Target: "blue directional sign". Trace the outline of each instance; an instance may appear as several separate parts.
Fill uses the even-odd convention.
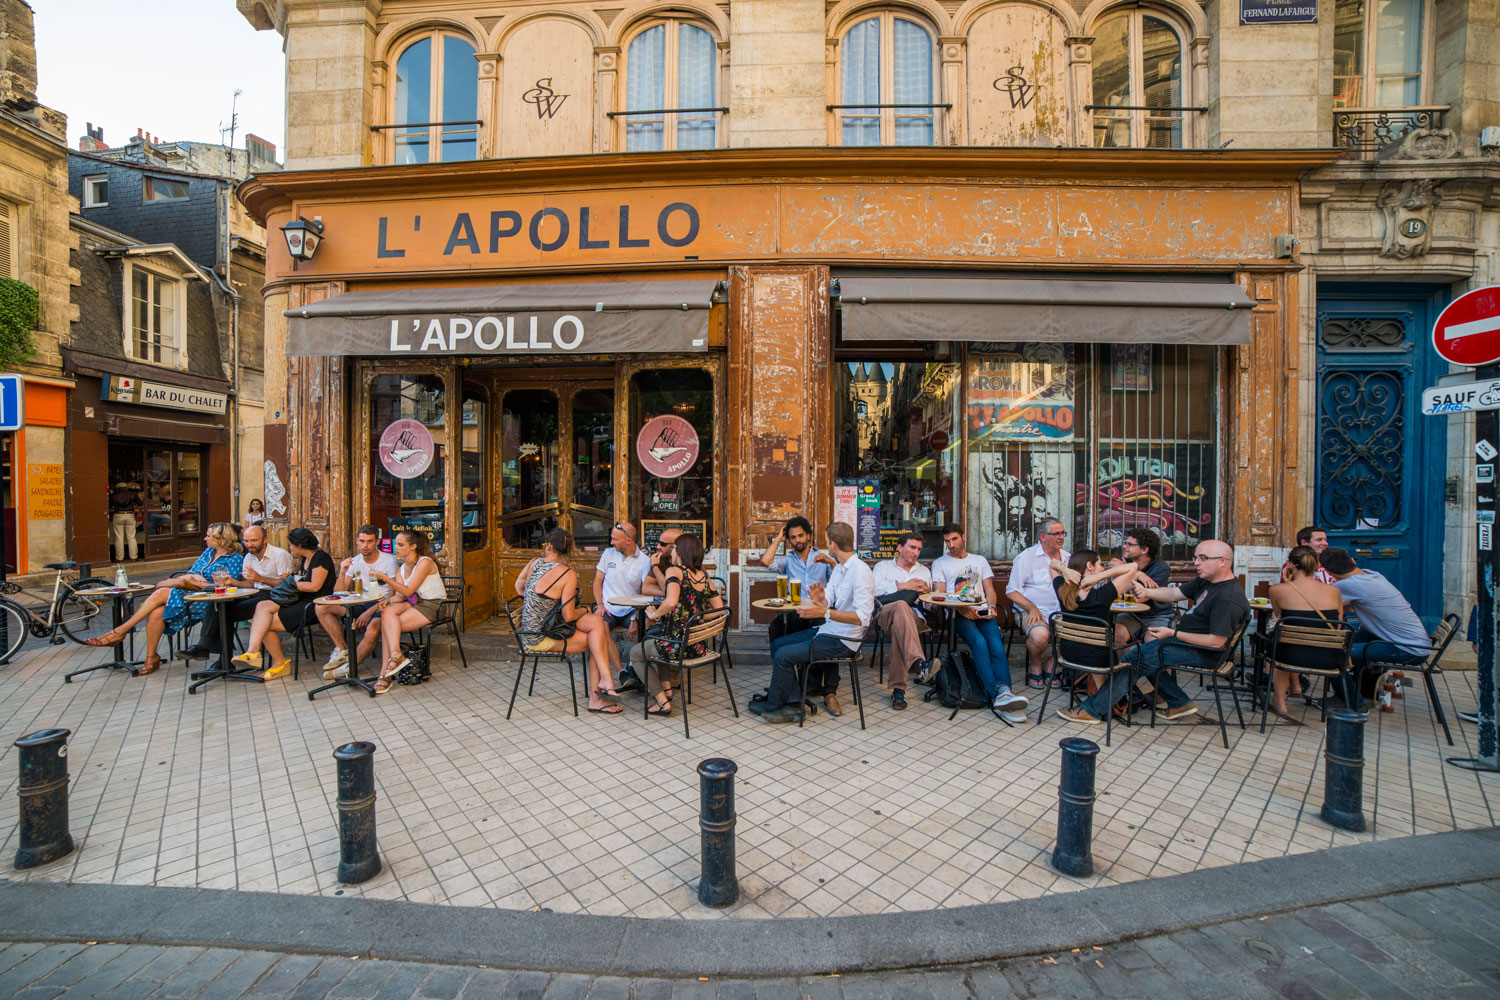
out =
[[[20,430],[24,425],[24,389],[22,376],[13,374],[0,375],[0,432]]]

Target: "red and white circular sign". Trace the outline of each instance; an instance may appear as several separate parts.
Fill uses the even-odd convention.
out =
[[[412,419],[399,419],[388,425],[380,436],[378,443],[378,455],[382,465],[390,474],[400,479],[413,479],[423,474],[430,466],[435,455],[434,441],[428,428],[420,422]]]
[[[679,416],[668,414],[653,418],[643,426],[638,436],[636,445],[638,459],[648,474],[663,478],[678,478],[690,469],[698,459],[700,451],[699,437],[690,422]]]
[[[1500,284],[1471,291],[1457,298],[1444,309],[1435,322],[1432,335],[1433,346],[1439,355],[1452,363],[1468,366],[1482,366],[1500,360]]]
[[[933,432],[929,438],[929,444],[932,451],[940,452],[947,448],[950,442],[950,436],[947,431],[941,430]]]

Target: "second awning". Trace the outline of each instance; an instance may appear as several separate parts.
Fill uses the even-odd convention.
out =
[[[842,336],[845,341],[908,341],[917,340],[1221,344],[1249,344],[1253,303],[1238,284],[1221,281],[1171,281],[988,277],[845,277],[837,279],[837,295],[842,315]]]
[[[707,350],[710,305],[719,283],[712,279],[404,289],[347,293],[283,312],[288,319],[286,354],[294,356],[412,356],[701,352]]]

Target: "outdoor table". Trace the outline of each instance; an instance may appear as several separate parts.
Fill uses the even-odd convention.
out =
[[[982,602],[975,600],[966,600],[958,599],[946,594],[925,593],[918,595],[918,601],[929,608],[937,608],[945,611],[945,635],[935,651],[935,655],[941,655],[943,640],[951,653],[956,647],[956,626],[957,614],[947,612],[956,611],[962,608],[973,608],[979,606]]]
[[[136,596],[154,589],[152,585],[141,583],[132,583],[123,588],[112,587],[102,588],[98,587],[76,590],[77,595],[87,597],[112,597],[112,628],[119,628],[129,616],[129,610]],[[130,638],[133,653],[133,636],[122,636],[121,641],[113,646],[113,658],[107,662],[79,669],[65,675],[64,682],[69,684],[73,677],[103,669],[126,670],[134,677],[143,661],[136,661],[126,658],[124,651],[126,640]]]
[[[640,594],[620,596],[610,599],[608,603],[618,606],[630,607],[636,609],[637,629],[637,635],[636,642],[643,642],[646,636],[646,631],[649,623],[645,613],[647,608],[661,603],[663,597]]]
[[[341,686],[354,686],[366,691],[371,698],[377,696],[373,684],[357,676],[357,648],[354,632],[354,623],[357,616],[350,609],[343,617],[343,626],[348,654],[347,667],[347,676],[309,691],[307,696],[311,702],[317,693]],[[370,604],[380,601],[384,595],[369,596],[358,591],[316,598],[314,602],[316,606],[332,606],[348,608]]]
[[[1255,630],[1252,642],[1252,681],[1251,685],[1252,709],[1258,707],[1265,694],[1262,690],[1262,677],[1265,672],[1269,625],[1273,610],[1268,599],[1257,599],[1251,598],[1250,607],[1255,619]]]
[[[197,592],[184,595],[184,600],[193,603],[204,602],[216,605],[219,618],[220,647],[217,667],[208,670],[195,672],[190,675],[193,681],[188,688],[188,693],[196,693],[197,689],[216,679],[229,679],[245,681],[263,682],[258,670],[251,668],[234,668],[231,663],[230,649],[233,639],[228,620],[228,604],[248,595],[237,588],[231,588],[221,595],[211,590]]]

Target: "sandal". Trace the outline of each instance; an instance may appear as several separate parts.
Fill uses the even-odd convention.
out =
[[[1026,679],[1026,683],[1029,688],[1034,688],[1039,689],[1044,687],[1045,674],[1041,673],[1028,673]]]
[[[598,714],[621,714],[623,711],[623,706],[617,703],[598,708],[590,707],[586,708],[588,712]]]
[[[382,677],[377,680],[373,686],[373,691],[375,695],[387,693],[395,683],[391,678]]]
[[[139,667],[135,670],[135,676],[143,676],[156,672],[160,667],[162,662],[159,655],[152,653],[147,656]]]
[[[393,657],[389,660],[379,676],[379,680],[387,680],[392,679],[410,664],[410,660],[402,654],[399,658]]]
[[[123,642],[127,634],[117,629],[113,629],[101,636],[88,638],[84,643],[90,646],[100,647],[113,646]],[[111,638],[118,634],[118,638]]]
[[[646,709],[646,714],[653,716],[671,716],[673,709],[670,695],[665,695],[659,692],[655,697],[653,701]]]

